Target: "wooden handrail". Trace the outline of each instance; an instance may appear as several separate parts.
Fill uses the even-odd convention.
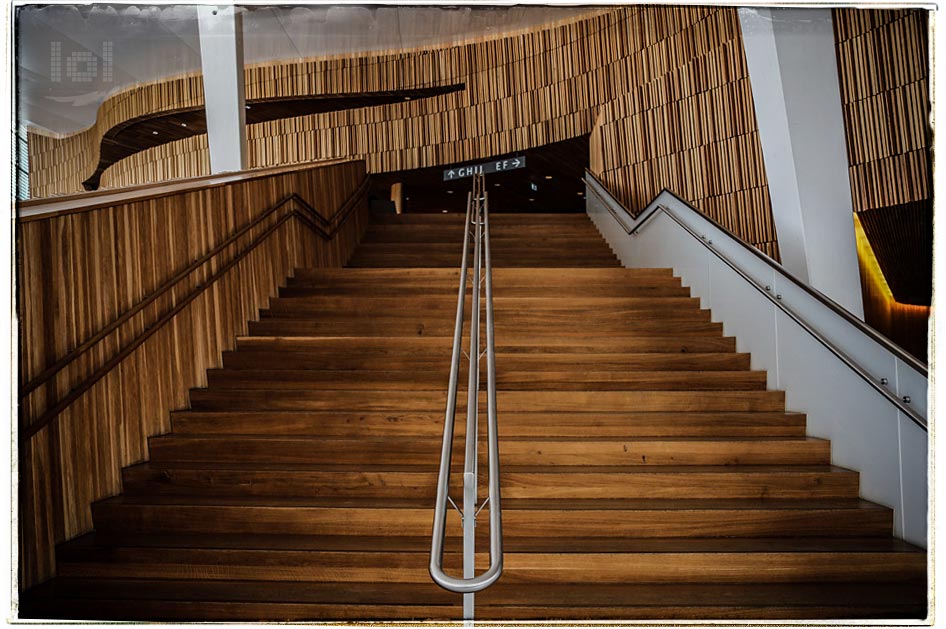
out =
[[[295,192],[275,203],[256,219],[230,236],[222,243],[191,264],[152,292],[141,301],[47,369],[22,388],[20,398],[24,398],[37,388],[42,385],[116,329],[210,260],[219,252],[235,243],[240,237],[291,201],[295,201],[304,211],[295,208],[275,222],[204,282],[197,286],[172,308],[166,312],[127,345],[121,348],[99,368],[46,411],[34,422],[21,426],[20,441],[28,440],[57,416],[169,321],[180,311],[212,285],[231,268],[260,245],[283,224],[292,218],[297,218],[302,224],[325,240],[332,239],[354,210],[358,202],[367,192],[369,179],[365,176],[357,188],[330,219],[325,219],[307,202]]]
[[[18,221],[23,222],[46,219],[61,215],[94,210],[116,205],[160,198],[172,195],[211,188],[266,177],[351,162],[356,160],[337,159],[324,161],[244,170],[231,173],[215,174],[112,189],[97,190],[57,196],[23,200],[17,202]]]

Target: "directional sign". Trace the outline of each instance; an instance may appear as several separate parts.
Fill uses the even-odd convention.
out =
[[[451,168],[444,171],[443,181],[449,181],[466,177],[470,177],[477,174],[486,174],[524,168],[526,164],[526,160],[525,156],[518,156],[510,158],[482,163],[477,165],[457,167]]]

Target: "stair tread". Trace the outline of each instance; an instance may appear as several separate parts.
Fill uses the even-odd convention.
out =
[[[504,537],[504,551],[511,554],[524,553],[562,554],[727,553],[741,552],[750,553],[925,553],[923,549],[892,537],[863,537],[833,538],[816,537],[772,538],[639,538],[570,536],[566,538],[554,537]],[[63,544],[58,547],[64,552],[120,547],[124,549],[152,548],[211,550],[267,550],[341,552],[362,552],[369,550],[379,552],[430,553],[430,536],[384,536],[221,534],[180,533],[172,534],[143,534],[129,533],[115,537],[117,544],[103,544],[93,532]],[[462,539],[455,533],[447,537],[445,550],[450,553],[462,553]],[[477,535],[479,539],[486,540],[486,531]]]
[[[890,583],[866,584],[799,583],[785,584],[595,584],[507,584],[502,581],[477,596],[477,606],[484,611],[503,605],[540,605],[552,607],[583,607],[607,605],[620,607],[665,605],[671,607],[706,607],[790,605],[808,609],[825,604],[863,606],[865,601],[898,607],[926,603],[927,588],[916,584]],[[93,581],[61,577],[30,597],[36,605],[52,595],[85,599],[116,599],[138,601],[185,601],[194,599],[203,603],[214,601],[261,601],[273,603],[362,604],[408,605],[414,604],[459,606],[458,596],[437,587],[419,588],[413,584],[389,583],[305,583],[257,581],[197,581],[181,579],[101,579]]]
[[[152,442],[175,440],[197,440],[231,442],[235,440],[245,440],[283,442],[332,442],[357,444],[375,444],[396,446],[400,443],[404,447],[424,442],[438,444],[442,441],[437,438],[412,438],[409,443],[382,437],[349,438],[335,437],[329,439],[313,436],[290,436],[265,434],[240,436],[209,434],[198,434],[178,435],[173,433],[151,437]],[[658,442],[682,443],[687,442],[706,442],[710,443],[743,442],[758,443],[777,442],[826,443],[825,439],[804,436],[742,437],[705,437],[699,436],[689,437],[683,436],[675,437],[646,437],[634,438],[635,442],[651,443]],[[503,437],[504,442],[509,443],[517,442],[534,444],[551,443],[574,443],[578,442],[597,443],[615,443],[615,437],[601,437],[589,436],[578,439],[573,437],[545,437],[537,439],[533,437],[514,437]]]
[[[503,511],[526,510],[557,511],[644,511],[760,510],[889,510],[888,508],[859,498],[805,499],[641,499],[608,498],[604,499],[571,499],[567,501],[552,499],[503,499]],[[125,494],[98,501],[95,505],[202,506],[248,506],[264,508],[359,509],[397,509],[430,511],[432,507],[428,499],[388,498],[381,500],[374,498],[313,498],[155,495],[139,496]]]
[[[741,465],[737,467],[726,465],[703,465],[681,466],[665,465],[643,466],[631,468],[624,466],[562,466],[514,465],[502,464],[501,473],[562,474],[609,474],[632,475],[675,474],[818,474],[856,474],[852,470],[832,465]],[[188,461],[174,464],[173,470],[227,470],[250,473],[260,471],[287,472],[304,472],[377,473],[391,472],[416,473],[437,472],[440,466],[435,463],[425,464],[339,464],[311,463],[298,465],[254,462],[241,462]],[[161,463],[147,461],[125,468],[127,470],[143,470],[148,469],[158,471],[170,468]],[[454,469],[462,469],[462,464],[454,463]]]

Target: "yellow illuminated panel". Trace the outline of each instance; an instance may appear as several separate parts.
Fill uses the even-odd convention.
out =
[[[861,262],[861,270],[867,274],[867,281],[872,289],[883,297],[885,301],[892,302],[896,301],[882,271],[861,223],[858,215],[854,212],[854,225],[858,257]]]

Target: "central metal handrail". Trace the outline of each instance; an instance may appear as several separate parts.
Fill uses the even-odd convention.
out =
[[[429,570],[435,583],[447,590],[463,594],[463,619],[473,619],[474,593],[489,587],[501,576],[503,562],[494,340],[492,285],[488,201],[482,175],[475,175],[472,193],[468,194],[456,316],[440,466],[437,489]],[[471,319],[470,334],[468,397],[463,485],[463,510],[449,496],[449,486],[460,362],[469,258],[469,243],[472,236],[474,241]],[[488,497],[478,505],[478,438],[480,339],[481,294],[485,287],[486,336],[487,388]],[[451,577],[443,571],[443,556],[448,502],[460,513],[463,526],[463,578]],[[490,567],[482,574],[475,577],[475,523],[477,514],[487,505],[489,510],[490,548]]]

